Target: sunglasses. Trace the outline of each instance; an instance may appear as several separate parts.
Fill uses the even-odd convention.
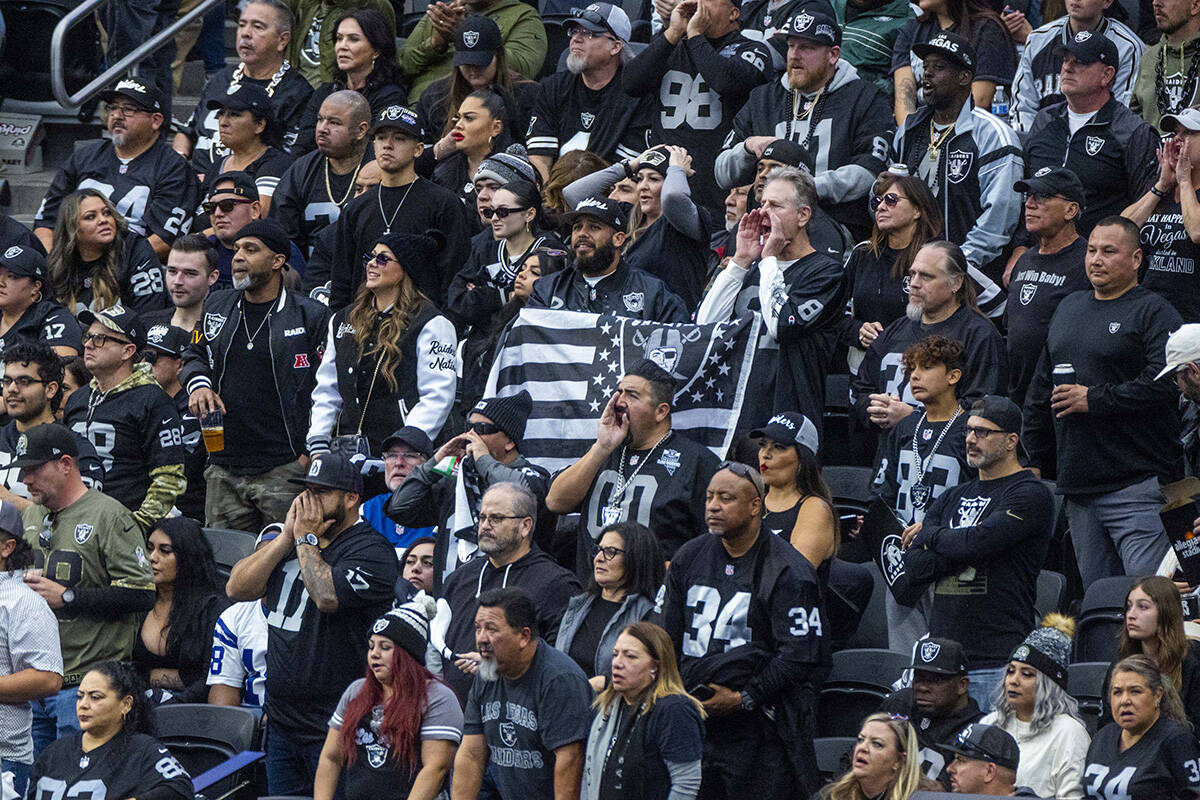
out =
[[[373,265],[381,269],[391,262],[399,263],[399,261],[386,253],[381,253],[375,254],[369,253],[363,256],[363,262],[364,268]]]
[[[43,527],[39,533],[38,540],[39,544],[42,549],[46,549],[50,548],[51,544],[53,525],[53,521],[48,514],[43,519]]]
[[[727,470],[740,477],[749,481],[755,489],[757,495],[761,498],[763,497],[761,474],[759,470],[737,461],[723,461],[718,467],[716,471]]]
[[[202,204],[201,208],[204,213],[210,215],[219,210],[225,214],[231,213],[237,205],[246,204],[253,202],[252,200],[243,198],[229,198],[219,201],[209,201]]]
[[[468,429],[481,436],[491,435],[502,431],[498,426],[490,422],[480,421],[468,424]]]
[[[881,203],[886,205],[890,208],[894,207],[903,199],[907,199],[894,192],[888,192],[881,197],[872,195],[870,202],[871,213],[875,213]]]
[[[487,207],[483,208],[480,212],[484,218],[490,220],[494,216],[502,220],[513,214],[522,212],[529,209],[526,207],[507,207],[501,206],[496,208]]]

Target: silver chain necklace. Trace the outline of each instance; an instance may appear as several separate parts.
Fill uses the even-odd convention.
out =
[[[274,92],[283,77],[290,67],[289,61],[285,58],[279,70],[274,73],[265,90],[269,97],[273,97]],[[245,76],[245,63],[240,61],[231,78],[231,87],[239,85]],[[230,152],[228,148],[220,142],[218,136],[213,139],[213,151],[217,157],[224,158],[228,156]]]
[[[254,346],[254,340],[268,322],[271,315],[271,309],[268,310],[262,321],[252,335],[251,334],[246,319],[245,308],[243,304],[242,309],[241,320],[248,340],[246,347],[247,350],[252,350]]]
[[[409,185],[397,206],[390,219],[385,214],[382,203],[382,190],[384,187],[380,185],[377,192],[377,200],[380,213],[385,225],[384,235],[390,234],[392,225],[401,209],[409,193],[418,180],[414,179]]]
[[[932,459],[955,421],[963,412],[960,404],[951,418],[940,433],[928,455],[923,461],[920,457],[918,447],[921,431],[927,419],[927,412],[923,413],[914,431],[912,442],[915,475],[916,479],[910,488],[910,497],[915,508],[923,510],[929,502],[932,488],[924,483],[926,473],[929,469]]]
[[[615,524],[620,521],[621,504],[626,490],[646,464],[650,462],[656,449],[665,442],[673,434],[673,430],[668,430],[647,452],[644,458],[634,469],[627,479],[624,474],[627,458],[627,445],[622,446],[620,458],[618,465],[618,478],[607,504],[602,510],[603,523],[605,526]]]

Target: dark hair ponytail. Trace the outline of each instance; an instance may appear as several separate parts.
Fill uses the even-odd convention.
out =
[[[129,734],[141,733],[154,736],[154,727],[150,704],[146,691],[145,683],[129,663],[110,660],[97,663],[88,672],[98,672],[106,677],[111,689],[122,699],[127,696],[132,698],[132,705],[123,722],[122,732]]]

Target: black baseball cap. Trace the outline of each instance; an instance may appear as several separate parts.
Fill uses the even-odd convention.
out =
[[[213,182],[208,194],[209,199],[219,194],[231,194],[254,201],[259,201],[260,195],[255,180],[249,173],[242,171],[227,171],[219,175]],[[218,189],[219,184],[230,182],[234,185]]]
[[[928,56],[935,54],[943,56],[948,60],[974,73],[976,68],[976,57],[974,49],[965,38],[954,33],[942,31],[938,33],[925,43],[914,44],[911,49],[914,54],[923,59]]]
[[[144,110],[159,113],[163,113],[163,101],[161,93],[154,85],[133,77],[129,77],[119,80],[113,88],[100,93],[100,99],[106,103],[112,103],[117,97],[124,97],[131,100]]]
[[[40,466],[65,455],[78,459],[78,448],[75,434],[63,425],[56,423],[45,423],[33,427],[18,437],[15,453],[17,457],[11,465],[20,469]]]
[[[290,483],[305,486],[316,486],[357,493],[361,495],[363,488],[361,470],[343,455],[327,452],[313,457],[305,477],[288,479]]]
[[[786,165],[805,168],[810,175],[814,173],[815,167],[815,159],[812,153],[802,145],[789,139],[776,139],[765,147],[759,160],[772,160]]]
[[[145,345],[145,329],[144,325],[136,313],[119,303],[113,306],[95,313],[89,310],[84,310],[78,314],[78,319],[85,329],[95,323],[99,323],[106,328],[121,335],[137,346],[140,351]]]
[[[595,218],[616,230],[622,230],[625,224],[625,220],[618,203],[610,198],[595,195],[579,200],[572,212],[566,215],[567,221],[572,225],[579,217],[588,216]]]
[[[0,266],[6,269],[13,275],[19,277],[28,277],[45,282],[47,274],[47,264],[45,256],[28,246],[12,245],[5,249],[0,258]]]
[[[915,671],[925,672],[943,675],[965,675],[968,669],[961,644],[954,640],[942,638],[931,638],[916,642],[911,667]]]
[[[1119,57],[1116,45],[1108,37],[1101,33],[1094,33],[1086,30],[1078,32],[1066,42],[1056,45],[1053,50],[1054,55],[1060,57],[1066,53],[1072,54],[1077,62],[1084,64],[1100,63],[1117,68]]]
[[[181,358],[185,349],[190,342],[190,334],[182,329],[170,324],[162,323],[150,326],[146,333],[146,348],[177,358]]]
[[[472,15],[465,20],[457,32],[453,60],[453,66],[468,65],[487,67],[503,45],[503,38],[499,27],[495,21],[486,16]]]
[[[398,130],[422,142],[424,138],[424,132],[416,112],[408,107],[396,104],[384,107],[375,117],[369,133],[373,136],[381,130],[390,128]]]
[[[1019,765],[1020,753],[1018,744],[1011,734],[997,726],[980,723],[972,723],[958,733],[952,742],[942,745],[941,749],[970,759],[994,763],[998,766],[1016,771]]]
[[[23,522],[21,514],[14,505],[6,501],[0,501],[0,535],[4,535],[17,540],[23,539]]]
[[[1034,173],[1032,177],[1015,182],[1013,186],[1014,191],[1059,196],[1076,203],[1083,207],[1085,198],[1085,191],[1079,178],[1075,172],[1064,167],[1042,167]]]
[[[413,450],[428,458],[433,455],[434,449],[429,437],[420,429],[413,426],[404,426],[391,434],[381,443],[384,451],[392,444],[398,442],[403,443]]]
[[[818,449],[819,440],[816,426],[803,414],[796,412],[785,412],[771,417],[765,426],[751,431],[750,438],[766,438],[787,446],[796,445],[803,446],[815,455]]]
[[[1020,408],[1008,397],[996,395],[986,395],[973,403],[969,411],[970,416],[980,417],[998,426],[1000,430],[1009,433],[1021,433],[1022,413]]]
[[[275,111],[271,97],[262,85],[244,82],[231,84],[223,95],[208,100],[206,106],[209,111],[224,108],[233,111],[250,111],[259,116],[273,121],[275,117]]]
[[[783,36],[789,38],[795,37],[808,40],[827,46],[840,46],[842,39],[841,29],[834,18],[820,11],[808,10],[803,10],[790,19],[785,27],[777,31],[776,35]]]

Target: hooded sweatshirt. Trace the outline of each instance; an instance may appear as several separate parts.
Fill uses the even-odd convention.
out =
[[[1143,52],[1129,107],[1157,129],[1161,130],[1160,122],[1163,115],[1158,106],[1156,90],[1160,61],[1168,113],[1196,105],[1200,98],[1200,82],[1195,79],[1200,73],[1200,34],[1180,46],[1168,44],[1165,36],[1157,43],[1150,46]],[[1197,68],[1189,82],[1187,77],[1193,65]]]
[[[553,645],[563,613],[570,598],[583,590],[575,574],[560,566],[548,555],[534,545],[524,556],[509,564],[497,569],[488,557],[472,560],[453,572],[446,580],[441,598],[437,599],[437,614],[431,624],[430,633],[431,648],[440,652],[443,678],[462,700],[466,698],[473,678],[456,667],[454,661],[459,655],[476,650],[474,623],[480,595],[492,589],[507,587],[519,587],[531,597],[537,614],[538,634],[549,644]]]

